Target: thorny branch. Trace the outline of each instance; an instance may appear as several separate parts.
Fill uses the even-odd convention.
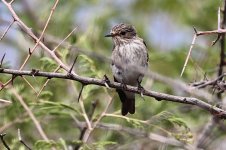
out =
[[[225,75],[226,77],[226,73],[225,73],[223,74],[222,74],[215,79],[213,80],[209,80],[197,82],[191,84],[191,86],[193,86],[200,89],[200,88],[204,88],[208,86],[216,87],[221,91],[222,91],[226,90],[226,84],[225,82],[221,80]]]
[[[154,97],[155,99],[159,101],[163,100],[175,102],[188,104],[195,105],[203,109],[208,111],[213,114],[216,115],[221,118],[226,118],[226,111],[211,105],[203,101],[196,98],[190,97],[175,96],[173,95],[163,93],[152,91],[144,90],[143,94],[150,97]],[[16,76],[26,75],[29,76],[40,76],[50,78],[59,78],[73,80],[80,82],[80,83],[88,85],[89,84],[93,84],[101,86],[105,86],[105,80],[98,79],[85,77],[80,76],[76,75],[72,75],[68,76],[68,74],[57,73],[53,73],[47,72],[36,71],[35,74],[31,71],[23,71],[8,69],[2,69],[1,68],[0,73],[11,74],[15,75]],[[123,89],[124,90],[140,94],[140,92],[137,87],[129,86],[128,84],[127,88]],[[109,87],[114,88],[122,89],[122,87],[120,83],[115,82],[111,82],[107,84]]]
[[[23,99],[14,88],[12,88],[12,92],[16,98],[17,98],[20,103],[24,108],[28,114],[31,119],[34,123],[37,129],[41,136],[45,141],[49,141],[48,137],[47,136],[42,128],[42,127],[39,122],[36,118],[31,110],[28,106],[24,101]]]
[[[220,60],[222,61],[220,61],[219,70],[218,74],[222,73],[222,70],[220,68],[223,68],[221,67],[220,66],[221,66],[225,64],[224,59],[225,54],[224,53],[224,38],[226,31],[226,29],[224,29],[225,19],[226,21],[225,14],[222,22],[222,23],[221,25],[220,18],[220,7],[218,10],[218,28],[217,30],[205,31],[197,31],[197,30],[194,26],[194,31],[195,31],[192,42],[189,49],[188,54],[185,61],[184,65],[181,72],[181,76],[182,76],[184,72],[188,62],[190,56],[195,43],[198,36],[205,35],[209,35],[216,34],[218,35],[216,40],[212,42],[212,46],[215,45],[215,44],[221,37],[221,47]],[[223,48],[223,53],[222,51]]]
[[[0,42],[2,40],[11,27],[15,21],[15,19],[14,19],[7,28],[3,34],[0,38]]]
[[[23,141],[21,136],[20,129],[18,129],[18,138],[21,143],[29,150],[31,150],[31,148]]]
[[[53,52],[41,42],[41,40],[44,35],[45,30],[46,30],[52,16],[57,5],[59,1],[60,0],[56,0],[52,8],[49,16],[43,29],[39,38],[32,32],[31,28],[27,27],[26,24],[24,24],[22,20],[18,17],[16,13],[12,7],[11,2],[9,4],[6,0],[2,0],[2,1],[8,8],[10,12],[11,12],[14,19],[18,24],[20,28],[30,36],[36,43],[35,46],[30,50],[29,48],[29,53],[26,58],[22,65],[21,64],[20,70],[22,70],[30,58],[33,52],[34,52],[38,45],[39,45],[51,55],[59,64],[63,68],[67,70],[69,68],[65,65],[64,65],[62,61],[56,56],[54,52]],[[12,82],[12,80],[8,80],[1,88],[0,91],[5,87]]]
[[[214,90],[217,88],[220,91],[216,94],[219,100],[218,102],[222,102],[222,92],[225,91],[226,87],[226,85],[223,79],[225,75],[225,73],[223,73],[223,68],[225,65],[225,32],[223,33],[219,33],[217,38],[214,42],[213,40],[213,46],[219,39],[220,41],[220,62],[218,68],[218,76],[215,80],[204,82],[199,85],[197,85],[201,88],[211,85]],[[218,124],[221,120],[213,116],[205,126],[203,129],[196,142],[196,147],[199,148],[204,148],[204,150],[207,145],[206,146],[205,140],[209,138],[211,133],[215,128],[217,123]],[[221,9],[219,6],[218,13],[218,30],[225,30],[226,18],[226,0],[224,2],[224,7],[222,13],[223,18],[221,21]]]
[[[166,144],[176,146],[186,148],[184,149],[194,150],[194,146],[191,146],[193,145],[183,143],[173,138],[163,136],[158,134],[146,132],[145,130],[131,128],[116,124],[102,123],[99,122],[96,126],[96,128],[107,130],[109,130],[126,133],[132,135],[136,137],[144,138],[145,137],[151,140]],[[76,125],[82,127],[86,127],[86,123],[85,122],[81,122],[77,120],[76,121]]]

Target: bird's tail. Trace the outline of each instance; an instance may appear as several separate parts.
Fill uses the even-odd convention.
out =
[[[128,114],[128,113],[133,114],[135,113],[135,94],[130,92],[124,91],[120,89],[118,89],[116,90],[119,96],[122,103],[121,114],[124,116]]]

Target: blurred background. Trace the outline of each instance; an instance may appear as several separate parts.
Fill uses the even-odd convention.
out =
[[[74,58],[79,55],[74,70],[78,75],[102,79],[105,73],[112,80],[110,64],[105,58],[110,58],[113,45],[111,39],[104,37],[115,24],[126,23],[134,25],[137,30],[138,35],[146,41],[149,51],[149,70],[159,74],[156,78],[145,77],[142,85],[147,89],[174,95],[189,96],[198,96],[187,92],[178,85],[182,82],[187,84],[216,77],[220,52],[219,43],[211,47],[212,42],[218,36],[202,36],[198,37],[191,56],[183,76],[180,75],[186,57],[191,44],[194,32],[193,27],[200,31],[213,30],[217,29],[217,14],[218,8],[223,6],[223,0],[188,0],[102,0],[73,0],[69,1],[60,1],[56,9],[44,36],[43,42],[51,49],[55,47],[76,27],[76,31],[56,50],[62,61],[69,65],[73,62]],[[23,149],[22,145],[17,140],[17,129],[20,128],[25,141],[37,149],[48,149],[50,145],[54,143],[57,148],[72,147],[79,145],[79,137],[81,133],[73,118],[76,117],[79,121],[84,122],[80,107],[77,102],[78,94],[81,88],[81,83],[52,79],[38,97],[36,92],[40,90],[47,79],[44,78],[25,77],[33,85],[34,91],[22,78],[16,78],[13,85],[30,107],[42,125],[45,132],[53,141],[49,143],[42,141],[31,120],[26,114],[23,108],[13,95],[11,90],[6,88],[0,92],[0,98],[13,101],[11,105],[0,107],[0,131],[8,134],[5,138],[11,147]],[[145,101],[137,94],[136,115],[128,115],[127,119],[116,116],[107,116],[102,119],[101,123],[115,124],[138,131],[147,133],[154,133],[193,146],[201,143],[201,148],[208,149],[222,149],[225,135],[220,128],[213,128],[202,142],[199,138],[207,124],[211,122],[211,114],[197,107],[183,104],[155,100],[149,97],[144,97]],[[120,131],[103,128],[97,128],[93,132],[85,149],[178,149],[184,146],[151,139],[146,136],[134,135],[125,131]],[[34,47],[34,42],[15,22],[0,43],[0,57],[6,54],[3,64],[4,68],[18,69],[22,64],[28,53],[28,49]],[[13,2],[13,8],[20,18],[36,35],[40,35],[54,2],[45,0],[22,0]],[[93,85],[85,86],[81,97],[84,102],[87,113],[91,112],[95,104],[95,110],[91,118],[98,117],[105,107],[109,97],[114,99],[108,111],[109,114],[120,114],[120,103],[115,91]],[[57,68],[57,64],[51,58],[42,48],[38,47],[26,65],[24,70],[38,69],[44,71],[53,71]],[[6,6],[0,1],[0,35],[2,35],[13,19]],[[211,88],[201,91],[208,94],[207,98],[202,100],[215,104],[211,99],[214,94]],[[4,83],[9,80],[12,76],[0,74],[0,82]],[[159,76],[174,80],[175,84],[171,82],[167,83],[157,79]],[[0,144],[0,150],[4,146]],[[148,120],[148,123],[141,123]]]

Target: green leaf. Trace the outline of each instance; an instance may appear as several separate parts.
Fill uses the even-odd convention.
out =
[[[42,91],[39,97],[41,99],[49,100],[53,95],[54,94],[50,91]]]
[[[67,59],[68,54],[69,56],[69,50],[67,49],[60,49],[58,52],[63,61],[66,61]]]
[[[178,117],[173,116],[170,118],[168,118],[168,122],[169,121],[174,124],[185,127],[187,129],[189,129],[187,125],[183,119]]]
[[[77,113],[80,114],[79,110],[74,107],[73,108],[70,104],[66,104],[57,102],[45,101],[42,100],[37,103],[32,103],[32,105],[33,105],[40,110],[41,110],[41,113],[44,112],[46,113],[47,112],[50,114],[56,114],[54,115],[58,114],[65,115],[70,115],[71,110],[72,111]]]
[[[43,140],[39,140],[35,143],[34,148],[35,150],[39,150],[50,149],[53,147],[56,149],[62,149],[65,147],[60,143],[62,142],[56,142],[52,140],[48,141],[48,142]]]
[[[117,143],[118,142],[108,141],[99,141],[101,142],[96,142],[92,144],[96,149],[104,149],[102,150],[106,149],[105,146],[112,145],[116,145]]]
[[[78,69],[77,69],[81,75],[83,75],[91,77],[96,77],[97,75],[97,70],[94,63],[92,59],[85,55],[82,54],[78,56]]]
[[[42,57],[40,60],[41,64],[39,65],[41,65],[41,69],[44,70],[49,70],[47,71],[54,70],[57,68],[57,65],[54,60],[47,57]]]

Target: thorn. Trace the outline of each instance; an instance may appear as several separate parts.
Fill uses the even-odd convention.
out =
[[[30,47],[29,50],[29,55],[33,54],[32,53]]]
[[[16,75],[12,75],[12,81],[11,79],[12,86],[14,84],[14,80],[17,76]]]
[[[193,28],[196,34],[198,34],[197,30],[193,25]]]
[[[86,84],[82,84],[81,90],[80,90],[78,98],[78,103],[81,96],[83,89],[85,85]]]
[[[71,72],[77,60],[78,56],[77,54],[76,58],[75,58],[73,63],[69,71],[68,72],[70,75],[71,73]]]
[[[213,41],[212,42],[211,46],[214,46],[220,38],[221,36],[221,34],[218,34],[217,39]]]
[[[12,16],[15,23],[17,20],[13,17],[15,16]]]
[[[5,52],[1,60],[0,64],[0,68],[2,68],[3,61],[5,57],[6,53]]]
[[[7,144],[4,139],[4,137],[6,134],[7,133],[2,133],[1,135],[0,133],[0,137],[3,144],[7,150],[10,150],[9,146]]]

